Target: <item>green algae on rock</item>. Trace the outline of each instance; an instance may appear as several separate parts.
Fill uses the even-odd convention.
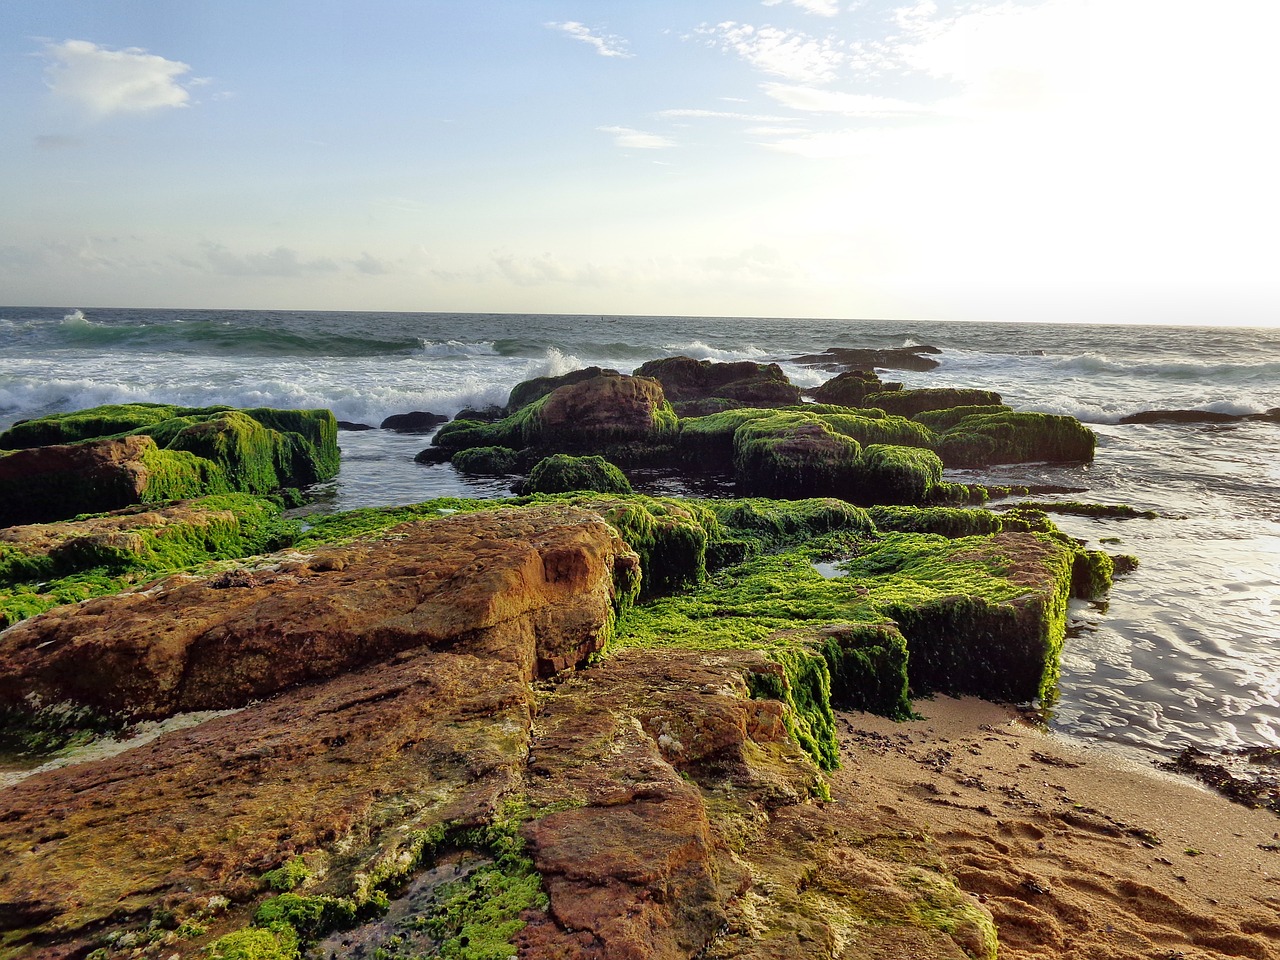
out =
[[[545,493],[565,493],[577,491],[592,491],[609,494],[628,494],[632,492],[631,484],[619,468],[599,456],[589,456],[577,457],[566,454],[555,454],[538,462],[531,470],[521,489],[524,494]]]
[[[516,450],[503,446],[483,446],[458,450],[448,461],[461,473],[480,475],[502,475],[518,472],[519,456]]]
[[[269,493],[283,488],[303,486],[336,475],[339,459],[336,421],[329,410],[234,409],[227,407],[188,408],[160,404],[127,404],[47,416],[15,425],[0,436],[0,446],[21,448],[0,458],[0,525],[58,519],[140,503],[150,503],[228,492]]]
[[[1041,461],[1058,462],[1088,461],[1093,459],[1096,443],[1096,434],[1073,417],[1038,413],[1000,412],[966,416],[941,433],[937,450],[947,467],[970,467],[996,463]]]
[[[865,395],[859,406],[880,408],[887,413],[907,417],[915,417],[926,411],[935,411],[967,406],[999,406],[1003,398],[997,392],[977,389],[944,387],[946,388],[923,388],[871,393]]]

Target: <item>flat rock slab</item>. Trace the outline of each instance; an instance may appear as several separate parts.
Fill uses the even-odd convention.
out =
[[[574,665],[601,648],[612,623],[616,578],[636,574],[638,558],[596,514],[566,506],[487,511],[401,525],[379,539],[271,557],[257,569],[240,569],[204,577],[173,576],[145,589],[56,608],[0,633],[0,708],[69,703],[129,719],[157,719],[182,711],[234,708],[299,684],[322,681],[406,650],[449,647],[464,640],[510,657],[528,677],[551,674]]]

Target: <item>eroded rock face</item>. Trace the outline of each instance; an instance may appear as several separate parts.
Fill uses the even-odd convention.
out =
[[[158,449],[151,437],[131,436],[118,439],[75,444],[61,444],[17,450],[0,458],[0,487],[6,494],[0,504],[0,526],[60,519],[75,512],[104,512],[140,502],[151,478],[143,459],[145,453]]]
[[[461,641],[502,646],[531,678],[571,667],[602,646],[612,622],[616,583],[637,574],[637,557],[598,516],[570,507],[482,512],[400,526],[387,539],[322,548],[305,555],[277,555],[259,569],[206,577],[173,576],[147,589],[60,607],[9,628],[0,639],[0,706],[19,707],[33,699],[45,705],[67,701],[131,719],[160,718],[179,711],[234,708],[299,684],[327,679],[406,650],[448,647]]]
[[[675,428],[675,416],[667,412],[663,388],[658,381],[648,378],[606,374],[557,388],[549,394],[537,415],[536,427],[527,439],[544,446],[577,446],[612,441],[641,440]]]

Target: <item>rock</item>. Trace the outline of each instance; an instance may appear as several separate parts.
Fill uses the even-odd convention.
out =
[[[1231,423],[1245,419],[1246,415],[1200,410],[1147,410],[1121,417],[1118,422],[1122,424],[1185,423],[1206,423],[1210,424]]]
[[[794,405],[800,402],[800,390],[790,383],[778,364],[760,364],[748,361],[721,363],[679,356],[648,361],[635,371],[635,376],[656,378],[662,385],[666,398],[674,403],[720,398],[736,401],[743,405],[755,407],[770,407]]]
[[[337,420],[337,429],[341,431],[358,432],[372,430],[376,428],[368,424],[343,420]]]
[[[817,403],[854,407],[863,406],[863,400],[868,393],[877,393],[885,391],[886,387],[879,377],[873,372],[861,370],[850,370],[839,374],[808,393]]]
[[[447,459],[457,470],[463,473],[478,475],[500,475],[517,473],[519,466],[518,452],[508,447],[496,446],[487,446],[460,450]],[[419,462],[430,462],[421,458],[425,455],[444,453],[440,448],[429,448],[414,457]]]
[[[955,388],[924,388],[918,389],[868,393],[864,398],[862,405],[882,409],[887,413],[907,417],[914,417],[923,412],[968,406],[999,406],[1002,402],[1001,395],[993,391]]]
[[[525,495],[537,493],[564,493],[578,491],[592,491],[610,494],[628,494],[632,492],[631,484],[620,469],[598,456],[576,457],[564,454],[557,454],[540,461],[535,465],[519,491]]]
[[[557,388],[545,397],[526,428],[526,437],[533,446],[581,446],[621,440],[640,440],[675,431],[676,419],[665,399],[661,385],[656,380],[640,377],[602,375],[584,381]]]
[[[876,349],[832,347],[820,354],[810,354],[793,358],[792,362],[838,371],[845,370],[872,370],[876,368],[899,369],[918,371],[928,371],[940,366],[939,362],[921,354],[941,354],[941,349],[931,346],[922,345],[909,347]]]
[[[1057,462],[1089,461],[1093,459],[1096,445],[1096,434],[1073,417],[1036,413],[1001,412],[966,416],[941,434],[936,449],[947,468],[970,467],[999,463],[1040,461]]]
[[[0,457],[0,527],[43,522],[86,513],[104,512],[140,502],[148,492],[152,478],[152,468],[159,461],[157,445],[150,437],[132,436],[119,439],[76,444],[62,444],[19,450]]]
[[[281,555],[237,576],[174,576],[150,588],[61,607],[15,625],[0,635],[0,706],[16,711],[34,699],[45,705],[71,702],[103,714],[138,719],[163,718],[180,711],[234,708],[303,683],[314,683],[409,650],[450,646],[463,637],[528,638],[521,662],[530,675],[546,676],[573,666],[601,648],[612,624],[614,603],[639,585],[637,557],[596,514],[551,506],[475,513],[402,525],[385,541],[359,541],[295,556]]]
[[[422,411],[415,411],[408,413],[392,415],[383,420],[379,428],[401,433],[426,433],[449,420],[448,416]]]
[[[557,388],[602,376],[620,376],[619,371],[592,366],[561,375],[534,378],[517,384],[510,393],[505,413],[512,414],[547,395]],[[477,416],[473,419],[484,421],[492,418],[485,416]],[[465,419],[460,412],[458,419]]]
[[[329,410],[230,409],[225,407],[185,408],[154,403],[108,406],[31,420],[7,430],[0,445],[24,448],[0,460],[0,524],[40,522],[113,509],[135,503],[182,499],[232,491],[266,493],[289,487],[301,487],[336,475],[339,462],[336,421]],[[114,444],[120,439],[109,435],[133,431],[124,439],[148,437],[154,444],[128,447],[130,461],[125,461],[125,447],[100,447],[98,456],[70,452],[40,456],[35,449],[98,440]],[[118,464],[102,475],[103,490],[94,472],[103,459]],[[82,466],[91,473],[78,479],[74,473]]]

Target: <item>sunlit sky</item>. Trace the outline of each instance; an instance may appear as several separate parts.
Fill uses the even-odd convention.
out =
[[[1280,90],[1280,4],[1274,0],[924,0],[742,0],[738,2],[477,0],[1,0],[0,5],[0,301],[8,304],[915,318],[1280,325],[1280,134],[1275,99]]]

